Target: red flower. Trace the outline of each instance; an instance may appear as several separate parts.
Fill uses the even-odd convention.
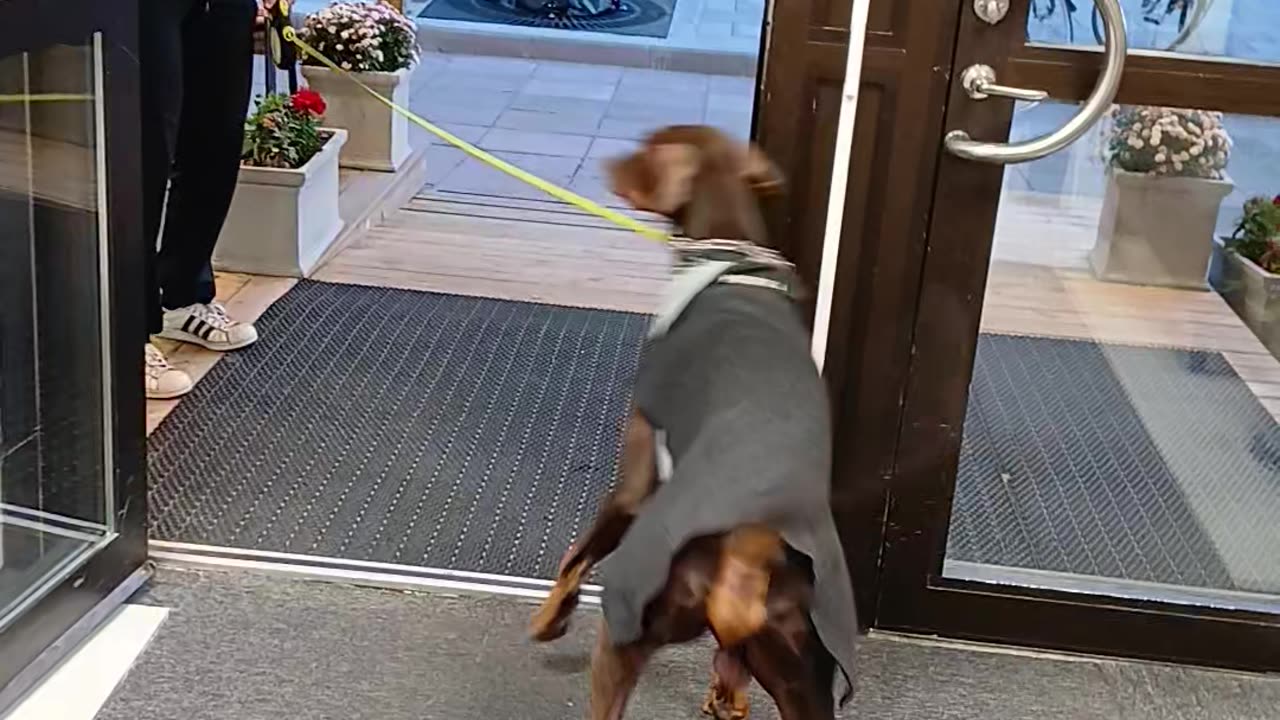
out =
[[[1278,206],[1280,206],[1280,195],[1276,195],[1273,199],[1273,205]]]
[[[296,111],[321,116],[325,113],[327,107],[325,102],[319,93],[308,89],[300,89],[292,95],[290,103],[292,108]]]

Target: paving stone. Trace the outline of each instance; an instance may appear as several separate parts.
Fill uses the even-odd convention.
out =
[[[496,127],[519,130],[551,132],[560,132],[589,135],[596,135],[604,112],[596,111],[586,111],[575,113],[549,113],[511,109],[503,112],[496,119],[494,123]]]
[[[587,154],[587,158],[614,158],[631,152],[639,147],[639,143],[634,140],[613,138],[597,137],[593,141]]]
[[[643,122],[647,122],[654,128],[664,125],[699,123],[703,117],[703,106],[701,102],[684,105],[659,105],[640,103],[614,102],[609,106],[604,118]]]
[[[577,158],[581,158],[585,156],[593,141],[591,136],[494,128],[489,131],[479,143],[479,147],[491,151],[506,151]]]
[[[615,92],[616,82],[561,80],[552,80],[535,77],[522,87],[522,91],[528,94],[570,98],[606,101],[610,100]]]
[[[550,96],[521,93],[509,104],[509,109],[530,111],[554,114],[582,114],[595,113],[602,116],[609,105],[607,101],[565,97]]]
[[[621,78],[623,68],[618,66],[600,65],[551,61],[539,61],[537,66],[533,73],[534,79],[540,79],[564,81],[617,83]]]
[[[468,158],[437,185],[438,189],[445,191],[464,192],[511,197],[540,199],[546,196],[541,191],[480,162],[473,158]],[[492,154],[556,185],[567,185],[580,164],[580,159],[500,151]]]

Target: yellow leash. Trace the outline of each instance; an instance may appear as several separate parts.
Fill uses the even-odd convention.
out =
[[[45,93],[41,94],[0,94],[0,103],[23,103],[46,102],[61,102],[90,101],[95,99],[94,94],[56,93]]]
[[[667,242],[670,238],[668,233],[640,222],[624,214],[608,208],[577,194],[548,182],[476,147],[391,101],[374,90],[329,59],[298,37],[292,26],[284,28],[282,35],[285,40],[293,43],[304,53],[314,58],[328,68],[345,76],[379,101],[422,128],[478,160],[573,206],[654,240]]]

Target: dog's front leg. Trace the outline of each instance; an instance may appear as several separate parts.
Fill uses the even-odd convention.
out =
[[[640,413],[633,411],[627,425],[621,461],[618,486],[604,502],[592,526],[585,535],[568,550],[562,560],[555,585],[531,622],[530,633],[538,641],[550,641],[563,636],[567,630],[569,617],[577,604],[580,587],[594,565],[616,549],[643,502],[654,490],[657,484],[656,449],[656,435],[652,426]]]
[[[645,665],[652,654],[652,648],[642,645],[615,646],[610,637],[605,621],[601,619],[591,665],[591,690],[589,712],[590,720],[622,720],[627,703]]]

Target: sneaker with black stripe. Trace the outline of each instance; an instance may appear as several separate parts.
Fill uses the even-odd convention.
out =
[[[228,315],[224,306],[216,301],[207,304],[199,303],[176,309],[165,311],[160,337],[200,345],[214,351],[228,351],[243,348],[257,341],[258,335],[254,325],[235,320]]]

